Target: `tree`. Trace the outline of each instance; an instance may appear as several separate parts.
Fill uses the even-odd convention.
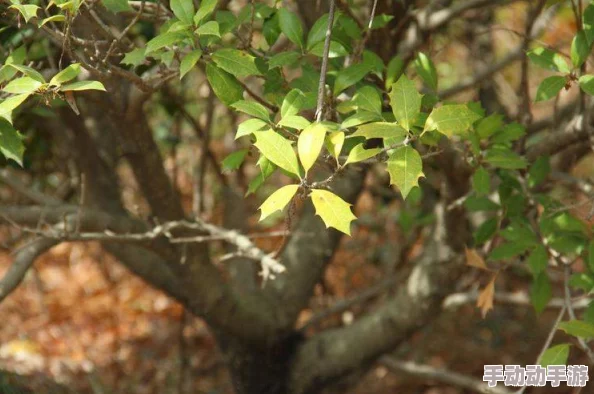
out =
[[[435,319],[445,298],[454,292],[463,274],[478,268],[491,278],[477,299],[484,314],[493,306],[496,278],[516,261],[533,273],[532,302],[537,312],[544,310],[552,295],[548,272],[560,270],[565,277],[565,303],[557,327],[576,337],[574,347],[594,363],[594,355],[586,340],[594,336],[594,303],[583,316],[575,316],[571,294],[594,290],[594,242],[590,241],[591,223],[580,221],[555,195],[558,188],[577,188],[591,200],[592,185],[571,175],[572,163],[590,153],[593,140],[589,96],[594,93],[588,62],[594,37],[594,5],[572,2],[522,2],[526,16],[517,48],[496,57],[493,38],[483,30],[510,1],[389,1],[351,2],[332,0],[314,7],[308,2],[177,0],[161,2],[113,0],[107,1],[56,0],[49,2],[1,1],[3,61],[1,70],[0,148],[7,160],[3,180],[36,205],[0,205],[2,221],[32,235],[35,239],[15,253],[13,264],[0,283],[0,301],[16,288],[37,257],[59,242],[96,239],[129,270],[183,304],[187,310],[207,322],[228,360],[237,393],[316,393],[351,374],[366,368],[406,341],[417,328]],[[373,291],[377,294],[398,283],[393,294],[348,325],[307,334],[294,326],[344,237],[358,224],[351,207],[366,187],[366,178],[390,201],[398,201],[412,228],[423,242],[421,256],[403,266],[414,241],[401,245],[402,252],[392,258],[397,272]],[[165,165],[164,152],[174,152],[190,138],[184,130],[191,130],[201,146],[195,165],[195,197],[192,210],[186,208]],[[286,231],[276,251],[263,251],[254,244],[246,218],[252,214],[245,192],[260,200],[261,221],[285,210]],[[436,52],[440,44],[466,43],[477,58],[465,66],[472,75],[441,89],[439,65],[454,63]],[[538,40],[561,9],[572,9],[577,29],[570,47],[570,63],[559,49],[540,45]],[[77,187],[60,196],[46,180],[43,192],[28,190],[12,176],[21,170],[45,180],[49,172],[77,179]],[[129,165],[149,212],[146,218],[133,213],[122,202],[122,180],[116,169],[124,163]],[[517,110],[506,105],[504,97],[496,91],[496,74],[519,61]],[[532,103],[557,98],[565,88],[576,97],[550,117],[534,122]],[[234,132],[238,149],[222,160],[212,149],[212,140]],[[222,226],[206,219],[206,197],[223,199],[225,210]],[[570,344],[563,344],[538,358],[542,364],[567,362]],[[534,95],[529,82],[539,67],[556,73],[541,81]],[[274,173],[281,177],[272,193],[261,194],[260,188]],[[472,90],[479,101],[448,100]],[[214,242],[225,242],[225,269],[214,264],[224,253]],[[328,313],[338,313],[361,299],[357,297]],[[583,271],[574,270],[577,262],[585,262]]]

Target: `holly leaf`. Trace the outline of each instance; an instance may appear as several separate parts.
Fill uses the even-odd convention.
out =
[[[299,187],[297,184],[293,184],[282,187],[270,195],[258,209],[261,210],[261,214],[260,221],[265,219],[275,212],[283,210],[295,195]]]
[[[332,227],[350,236],[350,224],[356,217],[351,210],[351,205],[335,194],[326,190],[315,189],[311,192],[310,196],[316,211],[316,214],[320,216],[327,228]]]
[[[403,146],[394,150],[388,159],[387,164],[387,169],[390,176],[390,184],[396,184],[405,200],[413,187],[418,186],[418,179],[424,176],[422,169],[422,162],[421,157],[417,151],[410,146]]]
[[[296,155],[293,149],[291,142],[279,134],[271,130],[267,131],[258,131],[252,132],[256,138],[255,145],[266,158],[281,168],[300,177],[300,170]]]
[[[366,160],[378,154],[382,150],[378,148],[368,149],[364,149],[364,144],[359,144],[352,148],[350,152],[344,165],[350,164]]]
[[[254,57],[243,51],[231,48],[225,48],[216,51],[211,56],[213,60],[220,68],[236,77],[243,77],[251,75],[261,75],[255,63],[255,57]]]
[[[436,130],[450,138],[454,135],[459,135],[464,133],[469,130],[473,123],[480,118],[480,115],[473,111],[466,105],[462,104],[456,105],[445,105],[438,108],[434,108],[425,123],[424,131]]]
[[[299,158],[306,172],[313,166],[319,155],[323,146],[326,134],[326,128],[322,125],[318,123],[314,123],[303,130],[299,136],[297,144]]]
[[[339,156],[345,141],[345,133],[341,131],[336,131],[329,134],[326,139],[326,146],[331,155],[337,159]]]
[[[367,139],[376,138],[394,138],[398,140],[404,141],[407,135],[407,131],[400,126],[396,123],[384,122],[374,122],[365,124],[358,127],[356,132],[350,135],[349,137],[363,137]]]
[[[206,72],[207,78],[215,94],[221,101],[227,105],[230,105],[243,98],[243,89],[236,79],[230,74],[214,65],[215,64],[208,63],[206,67]]]
[[[413,124],[420,112],[421,107],[422,95],[419,94],[413,81],[409,80],[405,75],[402,75],[397,82],[393,84],[389,95],[391,107],[397,122],[406,130],[410,131]]]

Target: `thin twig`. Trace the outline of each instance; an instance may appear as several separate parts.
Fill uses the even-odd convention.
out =
[[[326,76],[328,65],[328,60],[331,40],[335,9],[335,0],[330,0],[330,5],[328,21],[324,46],[320,76],[317,98],[317,103],[315,115],[318,122],[323,121],[323,116],[325,97],[325,88]]]

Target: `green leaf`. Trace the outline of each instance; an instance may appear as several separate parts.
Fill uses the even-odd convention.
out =
[[[501,131],[496,133],[490,141],[496,144],[503,144],[515,141],[517,140],[526,134],[526,131],[524,126],[518,123],[511,123],[505,125]]]
[[[550,365],[566,365],[569,355],[570,347],[571,345],[566,343],[553,346],[547,349],[539,360],[538,362],[543,368],[547,368]]]
[[[586,93],[594,96],[594,75],[587,74],[582,76],[579,79],[579,85],[582,90]]]
[[[79,81],[68,84],[60,86],[60,91],[74,91],[95,90],[106,91],[106,90],[102,83],[98,81]]]
[[[277,54],[270,58],[269,63],[269,68],[272,69],[289,65],[294,65],[298,60],[302,56],[298,53],[293,51],[284,51]]]
[[[211,56],[215,63],[223,70],[237,77],[243,77],[251,75],[261,75],[255,63],[255,57],[252,56],[245,52],[231,48],[225,48],[216,51]]]
[[[215,94],[221,101],[227,105],[230,105],[239,100],[243,99],[243,89],[236,79],[230,74],[214,65],[215,64],[208,63],[206,67],[206,72],[207,78]]]
[[[393,83],[397,81],[400,77],[404,69],[404,61],[400,55],[396,55],[389,62],[386,70],[385,85],[386,90],[389,90]]]
[[[584,322],[585,321],[589,323],[594,324],[594,300],[590,301],[586,310],[583,315]]]
[[[476,245],[481,245],[493,237],[493,235],[497,232],[498,226],[498,220],[495,218],[490,218],[481,224],[474,233],[474,240]]]
[[[528,177],[528,186],[532,188],[542,183],[548,176],[551,170],[549,158],[548,156],[539,156],[532,165],[529,170]]]
[[[235,139],[237,139],[244,136],[249,135],[256,131],[259,131],[265,128],[269,128],[268,124],[264,121],[259,119],[249,119],[239,124]]]
[[[208,21],[195,30],[195,33],[200,36],[215,36],[220,38],[221,36],[219,23],[215,21]]]
[[[294,184],[282,187],[269,196],[259,208],[261,211],[261,216],[259,222],[265,219],[272,214],[278,211],[282,211],[288,204],[292,199],[296,193],[300,185]]]
[[[195,11],[194,7],[193,0],[170,0],[170,6],[175,16],[181,21],[187,24],[192,24]]]
[[[45,80],[41,74],[37,71],[30,67],[22,65],[20,65],[12,63],[7,63],[7,65],[13,68],[27,76],[40,82],[45,83]]]
[[[55,23],[64,22],[66,21],[66,17],[64,15],[58,14],[60,15],[54,15],[44,19],[41,21],[40,21],[38,26],[41,27],[48,23],[52,22]],[[127,5],[127,0],[126,3]]]
[[[203,20],[209,16],[213,13],[215,9],[217,4],[217,0],[202,0],[198,9],[193,19],[195,26],[199,26]]]
[[[10,66],[10,64],[15,64],[19,65],[23,63],[27,56],[26,47],[23,45],[11,51],[5,61],[5,65],[0,68],[0,83],[12,79],[16,74],[18,70]],[[39,82],[44,82],[43,80]]]
[[[503,116],[499,114],[494,114],[482,119],[477,123],[476,128],[477,133],[481,139],[486,139],[490,137],[502,129],[503,125]]]
[[[484,195],[490,193],[490,177],[488,171],[482,167],[479,167],[473,175],[472,180],[472,185],[475,192],[480,195]]]
[[[369,73],[370,69],[367,65],[359,63],[360,64],[355,64],[343,69],[338,72],[336,77],[333,91],[335,96],[336,96],[340,93],[345,89],[355,84],[365,77]]]
[[[28,23],[30,19],[37,17],[37,12],[40,8],[39,6],[35,5],[30,5],[14,4],[9,7],[10,9],[14,9],[18,10],[25,20],[26,23]]]
[[[387,167],[390,177],[390,184],[395,184],[399,189],[404,199],[408,196],[412,188],[418,185],[418,179],[424,176],[422,168],[422,162],[421,157],[417,151],[408,145],[397,148],[389,157],[387,163]]]
[[[304,45],[303,38],[303,28],[301,23],[297,15],[282,6],[278,11],[279,19],[279,25],[282,31],[287,37],[290,41],[297,45],[302,49]]]
[[[368,149],[364,149],[364,144],[359,144],[354,147],[351,150],[344,165],[350,164],[366,160],[371,158],[378,154],[382,150],[378,148]]]
[[[0,119],[3,118],[7,120],[8,122],[12,124],[12,114],[13,110],[26,100],[30,95],[30,93],[26,93],[18,95],[11,96],[6,99],[0,103]]]
[[[261,170],[259,174],[249,183],[248,188],[246,195],[247,196],[255,192],[276,169],[277,167],[266,158],[265,156],[261,155],[257,163]]]
[[[535,278],[531,288],[531,300],[537,314],[540,314],[545,308],[552,296],[552,291],[550,282],[545,270]]]
[[[471,212],[484,211],[495,211],[499,210],[500,206],[488,198],[483,196],[471,196],[464,200],[464,205],[467,210]]]
[[[132,9],[128,2],[128,0],[103,0],[102,2],[105,8],[114,13],[117,13],[127,11],[132,11]]]
[[[460,135],[468,131],[474,122],[480,119],[480,115],[473,111],[466,105],[460,104],[462,105],[445,105],[438,108],[434,108],[427,119],[424,127],[424,131],[436,130],[450,138],[454,135]]]
[[[126,54],[120,63],[123,64],[131,65],[131,66],[135,67],[143,63],[145,59],[145,49],[143,48],[137,48],[127,53]]]
[[[381,15],[376,15],[373,19],[371,23],[371,29],[379,29],[385,27],[394,17],[393,15],[383,14],[379,14]]]
[[[31,93],[35,92],[39,87],[43,85],[42,83],[29,77],[22,77],[13,80],[4,87],[1,91],[14,94]]]
[[[495,247],[489,254],[489,258],[493,260],[508,260],[521,254],[525,252],[528,248],[530,247],[523,243],[513,242],[505,242]]]
[[[588,44],[585,32],[582,30],[578,31],[573,39],[571,46],[571,59],[572,63],[575,68],[579,68],[586,60],[590,53],[590,45]]]
[[[297,115],[289,115],[284,117],[279,121],[277,125],[279,126],[293,128],[298,130],[302,130],[310,125],[312,123],[304,117]]]
[[[326,139],[326,145],[327,149],[331,155],[337,159],[340,155],[340,153],[344,144],[345,138],[345,133],[341,131],[334,131],[329,134]]]
[[[594,4],[590,3],[584,10],[582,19],[583,23],[583,29],[585,33],[588,44],[591,45],[594,41]]]
[[[293,115],[297,115],[304,105],[306,100],[305,96],[301,90],[297,89],[293,89],[286,95],[281,106],[281,110],[280,111],[281,115],[281,119]]]
[[[335,58],[347,56],[349,53],[347,49],[340,43],[335,41],[331,41],[330,44],[328,56],[330,58]],[[318,57],[323,57],[324,51],[324,42],[318,42],[317,44],[313,45],[309,52],[311,54]]]
[[[81,70],[81,67],[79,63],[73,63],[55,75],[49,82],[50,86],[58,86],[64,84],[64,83],[76,78],[79,74]]]
[[[360,125],[366,123],[375,121],[382,120],[382,117],[375,113],[371,113],[366,111],[358,112],[344,120],[341,124],[341,129],[346,129]]]
[[[358,109],[367,111],[381,115],[382,111],[382,103],[380,95],[376,89],[370,86],[365,86],[358,90],[353,98],[353,103],[357,105]]]
[[[567,81],[565,77],[561,76],[552,76],[545,79],[539,84],[534,102],[538,102],[548,100],[556,96],[565,85]]]
[[[395,117],[399,124],[406,130],[410,131],[415,121],[420,112],[422,95],[417,92],[414,82],[410,80],[403,74],[392,86],[390,94],[390,103]]]
[[[536,277],[547,268],[549,259],[548,254],[546,249],[542,244],[538,244],[535,248],[530,254],[527,261],[528,266],[532,274]]]
[[[356,132],[350,135],[349,137],[363,137],[367,139],[376,138],[395,138],[400,142],[404,141],[408,134],[406,130],[405,130],[396,123],[384,122],[374,122],[365,124],[358,127]]]
[[[7,159],[11,159],[18,163],[22,167],[22,160],[24,152],[24,146],[19,132],[13,128],[9,121],[3,118],[0,118],[0,151]]]
[[[527,55],[533,64],[544,69],[554,71],[558,71],[564,73],[569,73],[570,70],[566,62],[560,54],[549,49],[542,47],[537,47],[527,52]]]
[[[329,15],[326,13],[319,18],[314,24],[311,28],[308,34],[307,39],[307,44],[306,46],[309,51],[317,43],[323,42],[325,39],[328,23]],[[336,21],[334,19],[334,24]]]
[[[279,134],[273,131],[255,131],[253,133],[256,138],[255,146],[259,149],[262,154],[273,163],[290,173],[294,174],[300,177],[300,170],[296,155],[293,149],[291,142]]]
[[[350,207],[351,205],[333,193],[327,190],[313,189],[310,195],[317,214],[320,216],[327,228],[332,227],[348,235],[351,235],[350,226],[351,222],[357,217],[352,212]]]
[[[568,334],[573,336],[587,339],[594,338],[594,324],[588,323],[583,321],[575,320],[564,322],[559,323],[558,328],[562,330]]]
[[[436,68],[430,58],[426,56],[423,52],[419,52],[414,64],[417,72],[423,80],[432,90],[436,91],[438,84],[438,80]]]
[[[243,149],[238,151],[230,153],[222,162],[222,168],[223,172],[227,172],[231,171],[236,170],[240,167],[249,151],[248,149]]]
[[[298,139],[297,145],[299,158],[306,172],[307,173],[317,159],[323,146],[326,134],[326,128],[319,123],[313,123],[302,131]]]
[[[199,48],[190,52],[184,57],[180,63],[180,80],[194,67],[202,55],[202,52]]]
[[[263,120],[268,121],[270,120],[270,116],[268,110],[262,105],[253,101],[241,100],[232,104],[231,107],[239,111]]]
[[[183,40],[187,36],[181,32],[167,32],[158,35],[149,41],[146,46],[145,55],[147,55],[155,51],[168,46],[172,46],[174,44]]]
[[[514,152],[510,148],[496,146],[491,148],[486,151],[485,162],[486,162],[495,167],[507,169],[523,169],[527,167],[527,163],[525,159]]]

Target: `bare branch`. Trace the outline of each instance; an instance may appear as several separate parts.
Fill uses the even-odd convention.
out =
[[[0,303],[13,291],[17,288],[24,278],[27,272],[34,262],[39,256],[58,243],[59,242],[52,239],[38,238],[22,247],[15,253],[13,262],[4,276],[0,281]]]
[[[488,394],[512,394],[512,391],[499,387],[495,387],[491,388],[484,382],[462,374],[441,368],[437,368],[427,365],[419,364],[409,361],[401,361],[394,358],[385,356],[379,362],[390,370],[399,374],[411,375],[424,381],[428,380],[432,380],[441,382],[462,388],[470,390],[475,393]]]

